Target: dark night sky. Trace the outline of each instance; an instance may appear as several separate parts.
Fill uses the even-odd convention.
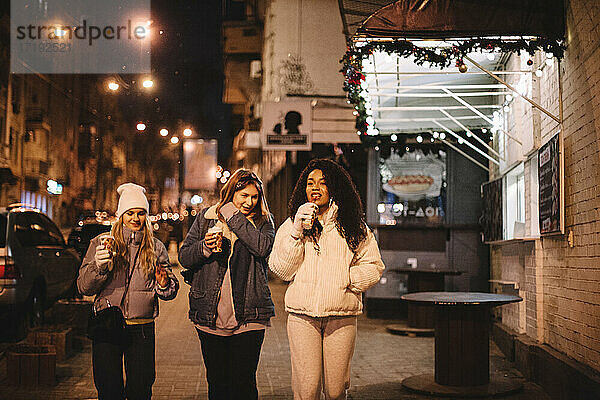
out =
[[[157,96],[159,100],[160,111],[156,116],[173,126],[177,118],[191,123],[200,137],[220,139],[219,156],[222,163],[229,155],[231,139],[229,115],[229,106],[222,104],[223,68],[221,42],[221,0],[170,1],[152,1],[152,15],[155,31],[163,29],[163,35],[157,35],[152,50],[152,70],[157,82]]]
[[[193,127],[197,137],[219,139],[219,162],[225,162],[231,151],[231,139],[230,106],[222,104],[223,71],[222,50],[220,41],[222,4],[221,0],[151,0],[154,35],[152,50],[152,75],[156,85],[152,97],[140,96],[123,96],[124,106],[129,118],[136,119],[140,117],[156,123],[155,128],[166,126],[173,131],[178,120]],[[0,0],[0,12],[8,15],[10,2],[6,0]],[[165,32],[161,35],[157,35],[160,29]],[[138,79],[131,76],[125,79]]]

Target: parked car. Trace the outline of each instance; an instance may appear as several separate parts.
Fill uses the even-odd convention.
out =
[[[86,219],[79,221],[77,226],[70,231],[67,241],[68,245],[73,246],[82,260],[85,255],[91,240],[98,235],[105,232],[110,232],[111,228],[111,224],[110,220],[99,220],[95,219]]]
[[[45,309],[70,289],[76,280],[81,260],[74,248],[67,245],[60,231],[53,221],[44,214],[36,210],[18,205],[14,205],[6,208],[0,208],[0,316],[9,318],[10,325],[3,324],[2,332],[12,330],[17,339],[25,335],[29,327],[42,324]]]

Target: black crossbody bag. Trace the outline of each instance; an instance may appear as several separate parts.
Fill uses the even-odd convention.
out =
[[[133,265],[129,274],[123,294],[121,298],[119,306],[112,306],[107,298],[108,307],[99,311],[96,310],[96,302],[95,300],[88,321],[88,325],[87,336],[91,339],[97,341],[115,343],[119,343],[123,342],[125,330],[125,319],[120,307],[123,303],[126,294],[128,290],[133,273],[135,269],[140,248],[138,248]]]

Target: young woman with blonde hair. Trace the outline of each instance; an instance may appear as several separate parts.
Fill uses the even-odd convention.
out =
[[[267,282],[267,258],[270,254],[274,238],[274,228],[260,179],[252,171],[241,169],[233,173],[220,192],[220,199],[218,203],[202,211],[197,217],[179,250],[179,262],[193,272],[189,298],[189,317],[197,330],[207,374],[209,399],[229,399],[234,400],[257,399],[256,372],[266,327],[270,326],[270,318],[274,316],[274,308]]]
[[[92,360],[94,379],[99,399],[150,399],[155,378],[155,331],[154,320],[158,315],[158,298],[165,300],[174,299],[180,285],[171,270],[167,250],[159,240],[153,237],[153,231],[148,216],[149,206],[143,187],[132,183],[125,183],[116,190],[120,196],[116,214],[118,220],[111,229],[110,241],[106,239],[107,234],[102,234],[92,240],[82,263],[77,282],[79,290],[84,295],[95,296],[93,307],[96,313],[116,305],[121,311],[126,324],[123,331],[116,334],[109,331],[92,332]],[[123,382],[123,362],[125,367],[126,383]]]

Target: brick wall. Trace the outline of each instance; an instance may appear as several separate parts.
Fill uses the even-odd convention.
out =
[[[532,80],[532,97],[553,114],[559,115],[559,78],[562,85],[564,146],[565,154],[565,235],[545,237],[537,241],[492,246],[492,276],[505,280],[515,280],[519,285],[519,294],[525,299],[521,306],[513,305],[503,307],[502,320],[508,326],[556,349],[596,370],[600,370],[600,195],[600,144],[598,136],[600,132],[600,3],[596,0],[571,0],[566,2],[567,40],[568,50],[560,65],[556,62],[551,66],[544,65],[544,76]],[[537,110],[514,106],[512,118],[523,121],[523,125],[532,128],[530,142],[536,147],[545,142],[558,131],[559,127],[554,120]],[[534,66],[541,66],[545,61],[544,54],[538,54],[534,59]],[[569,246],[567,238],[571,230],[573,234],[573,247]],[[531,193],[526,189],[526,205],[531,201]],[[509,128],[517,130],[518,124],[509,124]],[[527,228],[532,227],[529,219]]]
[[[600,371],[600,225],[599,221],[600,199],[598,195],[599,175],[599,148],[598,135],[600,131],[600,4],[595,0],[571,0],[566,4],[568,50],[560,71],[563,88],[563,105],[565,156],[565,209],[566,236],[543,240],[544,322],[545,342],[560,351]],[[566,237],[573,230],[574,246],[569,248]]]

